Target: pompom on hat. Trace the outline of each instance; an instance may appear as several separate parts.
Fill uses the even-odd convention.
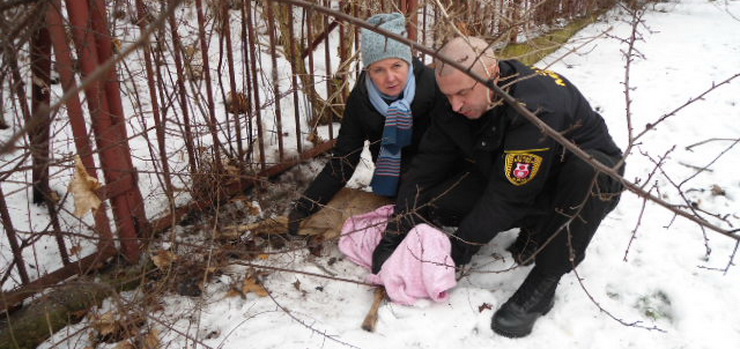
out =
[[[378,61],[389,58],[398,58],[412,64],[412,59],[411,48],[406,44],[386,37],[379,33],[363,28],[361,31],[362,35],[361,44],[363,67],[365,68]],[[407,32],[406,27],[406,19],[401,13],[395,12],[396,13],[380,14],[374,15],[367,20],[370,24],[374,25],[381,29],[406,37]]]

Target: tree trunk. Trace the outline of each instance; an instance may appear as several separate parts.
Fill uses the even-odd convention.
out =
[[[142,276],[146,273],[141,266],[133,266],[122,271],[116,268],[101,277],[100,281],[77,280],[62,285],[23,308],[11,314],[3,314],[0,318],[0,349],[10,349],[35,348],[57,331],[66,326],[77,323],[82,320],[91,307],[100,305],[105,298],[115,295],[119,291],[132,289],[140,285]],[[148,264],[147,269],[154,266]]]

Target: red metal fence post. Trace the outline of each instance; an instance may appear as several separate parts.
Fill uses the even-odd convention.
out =
[[[51,197],[51,190],[49,184],[50,142],[51,114],[48,108],[51,94],[51,54],[52,46],[49,31],[47,25],[39,23],[31,39],[31,61],[32,113],[35,117],[43,121],[37,123],[35,127],[29,131],[30,146],[33,159],[33,202],[39,204],[44,203],[48,211],[55,238],[63,264],[69,264],[70,260],[65,241],[61,232],[61,227],[58,217],[56,203]]]
[[[140,254],[139,239],[148,235],[148,223],[144,214],[143,201],[137,185],[136,171],[132,165],[131,154],[125,133],[125,126],[119,90],[115,72],[110,72],[106,82],[93,81],[85,89],[95,138],[106,182],[104,194],[111,201],[123,255],[131,262],[138,261]],[[65,0],[72,28],[72,35],[78,51],[82,76],[90,75],[102,62],[99,52],[107,58],[111,55],[100,48],[105,47],[112,52],[112,47],[105,22],[101,17],[102,4],[96,4],[97,10],[91,12],[86,1]],[[93,36],[93,31],[98,31],[97,37]]]
[[[256,63],[258,59],[257,54],[259,53],[256,33],[254,24],[252,5],[253,1],[245,1],[246,10],[247,16],[246,23],[248,30],[248,39],[249,43],[253,49],[249,50],[250,54],[249,60],[250,62],[250,72],[251,86],[254,98],[254,103],[255,119],[257,134],[258,153],[260,169],[265,169],[265,151],[262,126],[262,118],[260,100],[258,71]],[[249,127],[250,137],[250,141],[252,136],[253,127]],[[254,149],[252,141],[249,148],[250,150]]]
[[[0,186],[0,219],[2,222],[13,256],[13,262],[15,265],[21,279],[21,283],[25,284],[30,281],[22,255],[20,246],[18,243],[17,237],[8,208],[6,203],[4,194]],[[0,284],[1,286],[12,271],[10,266],[6,271],[7,275],[0,278]]]
[[[131,186],[125,192],[125,196],[120,199],[123,203],[119,213],[126,216],[125,220],[134,225],[131,229],[119,232],[119,236],[125,239],[130,238],[136,240],[125,248],[124,252],[130,260],[135,261],[139,258],[139,240],[149,237],[150,227],[146,216],[144,202],[138,186],[138,173],[133,164],[132,156],[125,125],[125,117],[122,102],[118,75],[116,69],[111,69],[108,74],[108,78],[104,85],[111,123],[118,131],[118,143],[117,152],[113,153],[124,168],[118,179]],[[92,29],[95,34],[95,41],[98,54],[98,64],[102,64],[113,57],[114,50],[109,27],[107,22],[106,5],[104,0],[90,0],[90,9]]]
[[[280,43],[277,40],[275,33],[279,25],[276,25],[276,20],[275,13],[272,1],[268,1],[262,4],[266,8],[266,12],[268,23],[268,35],[270,42],[270,47],[271,63],[272,67],[271,71],[271,75],[273,86],[274,113],[275,119],[275,127],[278,135],[277,139],[278,143],[278,162],[282,162],[284,159],[284,147],[282,133],[282,114],[279,79],[278,74],[278,66],[276,48]]]
[[[417,40],[418,32],[418,12],[417,14],[418,6],[418,0],[400,0],[400,7],[408,19],[408,23],[407,27],[408,33],[408,38],[412,40]]]
[[[226,94],[231,96],[233,103],[238,104],[238,90],[236,84],[234,54],[232,44],[230,6],[227,2],[223,2],[219,11],[222,11],[223,15],[222,36],[225,42],[226,49],[227,65],[229,81],[229,87],[230,91]],[[240,119],[243,111],[233,112],[234,124],[234,130],[236,146],[236,152],[232,151],[230,158],[241,159],[243,155],[242,127]],[[231,126],[227,121],[227,132],[231,132]],[[230,114],[228,109],[226,115],[228,120]],[[228,96],[223,96],[227,101]],[[233,149],[233,144],[229,146]]]
[[[176,82],[180,106],[180,110],[182,114],[182,121],[184,132],[184,141],[188,156],[189,169],[192,176],[197,171],[197,159],[195,151],[195,144],[193,138],[193,132],[191,128],[190,112],[187,99],[187,91],[185,83],[186,74],[183,65],[183,60],[181,56],[181,52],[183,48],[177,28],[177,22],[174,12],[168,17],[168,23],[170,27],[170,34],[173,45],[174,57],[173,57],[175,64],[177,76]]]
[[[49,180],[49,157],[50,113],[47,107],[50,101],[51,67],[51,45],[47,28],[39,22],[38,27],[34,32],[31,41],[30,59],[31,57],[32,115],[44,121],[39,122],[28,133],[33,161],[32,179],[33,183],[33,202],[37,204],[48,202],[50,193]]]
[[[63,91],[67,92],[76,88],[76,84],[70,46],[66,39],[66,33],[64,27],[64,21],[60,12],[61,8],[60,0],[55,0],[47,11],[46,18],[51,41],[55,57],[55,66],[60,78]],[[66,101],[67,112],[72,130],[77,153],[90,176],[97,178],[96,164],[92,155],[92,150],[81,104],[79,98],[75,95]],[[96,211],[95,216],[96,229],[101,236],[101,242],[97,248],[103,249],[107,246],[112,246],[112,234],[110,230],[110,223],[105,208],[101,207]]]
[[[203,82],[206,88],[206,97],[208,105],[208,111],[207,124],[212,137],[213,161],[215,171],[218,176],[223,175],[223,168],[222,159],[220,153],[221,144],[218,135],[218,122],[215,113],[215,103],[213,95],[213,91],[208,52],[208,42],[206,38],[205,27],[206,20],[204,13],[202,0],[195,0],[197,16],[199,40],[203,66]]]
[[[301,154],[303,149],[302,140],[303,139],[301,127],[301,118],[299,106],[299,99],[298,95],[299,87],[297,77],[297,65],[296,58],[298,55],[298,50],[296,47],[296,41],[294,29],[294,18],[292,9],[293,8],[287,5],[282,5],[286,7],[285,11],[287,16],[287,23],[290,23],[288,34],[289,36],[288,40],[289,44],[289,54],[293,59],[290,60],[291,72],[291,83],[293,95],[294,120],[295,122],[296,148],[297,153]],[[300,64],[304,64],[302,59]]]

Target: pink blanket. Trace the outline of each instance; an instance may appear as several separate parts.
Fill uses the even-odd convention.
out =
[[[450,239],[442,232],[426,224],[420,224],[413,228],[384,264],[378,274],[372,274],[367,277],[368,282],[384,286],[391,300],[399,304],[410,305],[420,298],[429,298],[438,302],[446,301],[449,296],[447,291],[456,285],[454,263],[450,255]],[[393,205],[387,205],[369,213],[353,216],[344,223],[338,247],[350,260],[367,269],[371,269],[373,251],[380,241],[388,219],[393,211]]]

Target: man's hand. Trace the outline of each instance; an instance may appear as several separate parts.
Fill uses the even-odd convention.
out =
[[[467,243],[459,238],[455,235],[450,235],[451,249],[451,257],[455,263],[456,267],[461,267],[470,263],[473,255],[480,249],[480,245],[474,245]]]
[[[375,249],[373,253],[372,266],[371,270],[373,274],[377,274],[380,270],[382,266],[385,262],[393,253],[405,236],[405,235],[392,231],[385,231],[382,239],[378,245]]]

